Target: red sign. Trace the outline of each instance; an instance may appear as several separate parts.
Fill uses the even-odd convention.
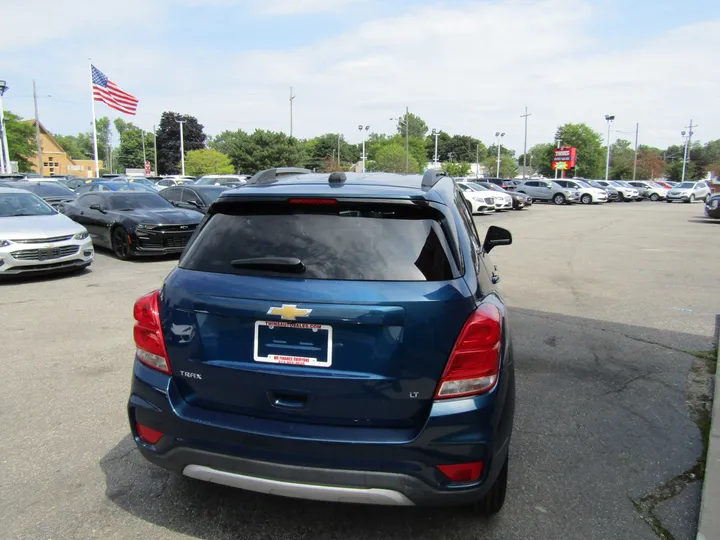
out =
[[[555,148],[552,166],[552,170],[567,170],[575,167],[576,163],[576,156],[577,150],[573,147],[563,147]],[[557,166],[561,163],[565,164],[562,166]]]
[[[145,161],[144,167],[145,169],[145,173],[146,175],[150,175],[151,173],[151,164],[149,161]]]

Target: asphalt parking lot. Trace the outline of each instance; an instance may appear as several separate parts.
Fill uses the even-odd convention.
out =
[[[159,286],[177,259],[122,262],[100,252],[90,270],[81,275],[9,282],[0,286],[3,365],[0,396],[0,538],[388,539],[612,539],[694,538],[699,506],[702,439],[700,427],[706,420],[708,369],[704,361],[690,353],[710,349],[715,313],[720,312],[717,270],[720,224],[702,219],[702,206],[643,202],[588,207],[535,205],[529,210],[475,218],[482,233],[489,223],[509,228],[514,236],[514,245],[493,251],[506,301],[510,304],[518,370],[517,414],[511,452],[509,498],[500,516],[482,520],[457,509],[382,508],[326,504],[262,496],[171,475],[143,461],[129,437],[125,411],[133,358],[132,305],[138,296]]]

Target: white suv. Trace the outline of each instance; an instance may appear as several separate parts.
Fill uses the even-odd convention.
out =
[[[657,201],[661,199],[665,199],[669,190],[659,185],[652,182],[642,181],[629,181],[628,183],[639,190],[641,198],[647,198],[653,201]]]
[[[698,182],[686,181],[676,185],[667,193],[667,202],[680,201],[687,203],[691,203],[700,200],[706,201],[711,196],[711,191],[707,183],[702,181]]]
[[[591,186],[591,185],[581,180],[569,180],[559,179],[555,181],[563,187],[577,190],[580,194],[580,201],[582,204],[605,203],[608,201],[608,192],[603,189]]]

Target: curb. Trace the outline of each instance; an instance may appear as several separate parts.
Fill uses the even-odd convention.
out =
[[[716,390],[720,384],[720,370],[716,370],[713,392],[714,396],[712,408],[712,416],[708,448],[707,453],[705,474],[702,493],[697,540],[711,540],[720,539],[720,512],[717,511],[720,504],[720,399],[716,399]],[[718,350],[717,362],[720,363],[720,314],[715,317],[714,345]]]

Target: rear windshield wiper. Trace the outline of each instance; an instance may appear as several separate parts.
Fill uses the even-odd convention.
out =
[[[291,257],[263,257],[261,258],[250,258],[236,259],[231,261],[232,267],[260,270],[265,270],[277,272],[296,273],[305,273],[306,267],[300,259]]]

